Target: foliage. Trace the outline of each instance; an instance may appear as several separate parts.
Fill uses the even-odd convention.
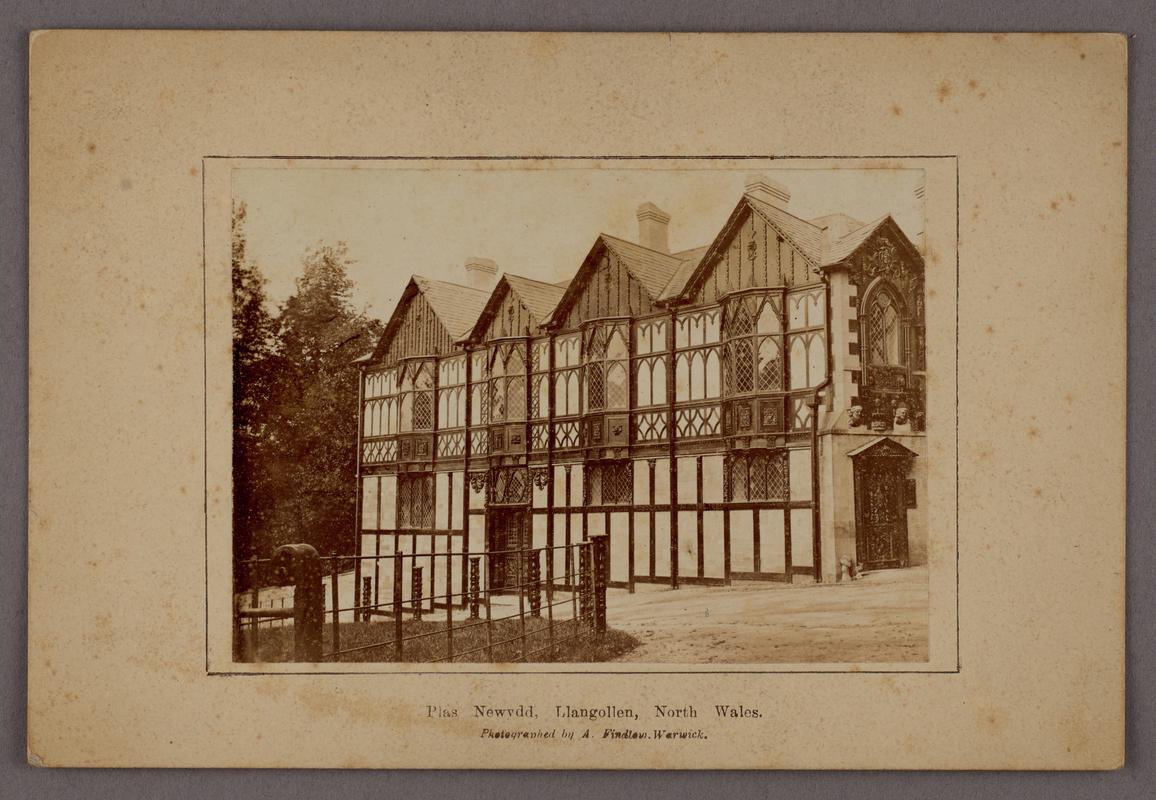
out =
[[[237,555],[266,557],[280,544],[306,541],[323,553],[354,551],[358,370],[354,360],[370,349],[382,330],[380,324],[353,308],[347,267],[352,263],[345,243],[319,244],[305,253],[295,291],[273,316],[265,312],[266,300],[258,267],[246,258],[243,225],[246,211],[243,205],[234,214],[233,259],[234,311],[234,542]]]

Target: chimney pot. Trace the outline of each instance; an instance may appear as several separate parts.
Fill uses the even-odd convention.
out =
[[[466,260],[465,265],[467,276],[467,285],[471,288],[488,291],[492,289],[497,275],[497,266],[495,261],[483,258],[471,257]]]
[[[639,242],[642,246],[669,254],[668,229],[671,216],[652,203],[648,202],[640,205],[637,211],[637,216],[639,227]]]
[[[790,199],[790,191],[786,186],[771,179],[765,173],[754,173],[747,176],[745,185],[746,193],[762,201],[781,209],[786,210]]]

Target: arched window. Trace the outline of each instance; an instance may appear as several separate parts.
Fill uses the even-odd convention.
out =
[[[866,345],[867,361],[868,365],[891,366],[903,366],[902,325],[899,302],[889,287],[881,286],[870,296],[866,314]]]
[[[783,389],[782,332],[777,301],[769,297],[750,295],[730,301],[726,325],[728,363],[726,373],[728,395],[777,392]]]
[[[526,409],[526,363],[519,344],[504,344],[495,349],[490,369],[492,390],[491,394],[490,417],[493,422],[514,421],[521,421],[525,419]]]
[[[584,355],[586,378],[586,405],[589,410],[616,409],[626,409],[629,403],[629,381],[626,366],[628,351],[625,329],[619,322],[596,327],[589,334]]]

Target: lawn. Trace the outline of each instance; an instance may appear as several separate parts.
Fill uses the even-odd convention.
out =
[[[517,616],[494,620],[488,628],[484,620],[455,620],[453,632],[454,662],[602,662],[614,660],[632,651],[640,641],[628,633],[612,629],[599,634],[568,619],[555,621],[553,651],[547,619],[527,616],[525,620],[525,643],[520,638],[521,625]],[[340,624],[340,641],[342,662],[396,662],[393,620],[365,622],[344,622]],[[445,660],[447,653],[446,623],[444,619],[419,621],[407,618],[403,625],[403,662],[432,662]],[[262,627],[258,638],[258,662],[288,662],[293,660],[293,627]],[[332,652],[333,625],[327,621],[323,628],[323,654]],[[326,661],[338,660],[329,656]]]

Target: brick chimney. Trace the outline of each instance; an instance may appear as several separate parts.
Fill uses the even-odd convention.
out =
[[[745,186],[746,193],[762,201],[786,211],[790,198],[790,191],[783,185],[769,178],[763,173],[754,173],[747,176]]]
[[[467,285],[471,288],[489,291],[493,288],[497,273],[497,263],[489,259],[472,257],[467,259],[465,263],[465,268],[467,275]]]
[[[671,216],[652,203],[647,202],[638,207],[637,214],[639,229],[639,244],[645,247],[669,254],[668,231],[668,226]]]

